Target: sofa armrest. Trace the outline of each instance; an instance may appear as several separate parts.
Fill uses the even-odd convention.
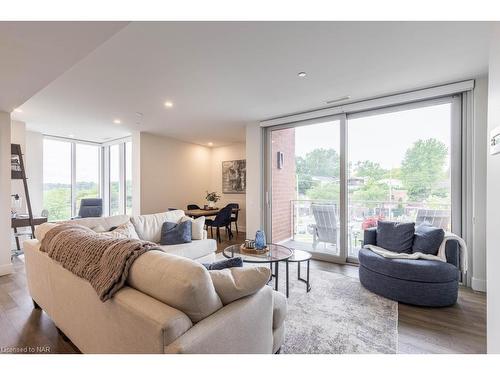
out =
[[[238,354],[245,354],[272,353],[273,347],[273,290],[267,286],[254,294],[230,303],[195,325],[171,344],[164,348],[165,353],[217,354],[229,353]]]
[[[377,243],[377,236],[376,227],[372,227],[374,228],[369,228],[364,231],[364,235],[363,246],[366,245],[376,245]]]
[[[460,268],[460,249],[458,241],[450,239],[446,243],[445,252],[447,263],[449,263],[457,267],[458,268]]]

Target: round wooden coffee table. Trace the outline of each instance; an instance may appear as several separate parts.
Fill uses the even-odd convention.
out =
[[[279,262],[286,260],[293,256],[293,251],[285,246],[271,243],[266,245],[269,250],[263,254],[250,254],[242,250],[240,244],[231,245],[225,248],[222,253],[226,258],[241,257],[244,263],[268,263],[270,266],[272,274],[270,278],[275,277],[275,290],[278,290],[278,284]],[[288,280],[288,263],[287,265],[287,282]],[[274,273],[273,272],[273,262],[275,266]],[[288,290],[288,281],[287,283],[287,292]]]

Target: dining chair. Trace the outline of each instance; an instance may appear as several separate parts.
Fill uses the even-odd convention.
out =
[[[220,228],[225,226],[227,238],[230,239],[232,238],[231,224],[232,208],[228,205],[220,210],[217,214],[214,219],[206,219],[205,222],[206,226],[210,228],[211,237],[213,238],[213,228],[216,227],[216,234],[217,240],[220,244],[222,242],[220,234]]]
[[[237,235],[239,234],[238,227],[238,222],[239,208],[239,204],[237,203],[230,203],[226,206],[230,206],[232,208],[231,223],[235,222],[235,226]]]
[[[194,204],[188,204],[187,206],[187,210],[201,209],[198,205]]]

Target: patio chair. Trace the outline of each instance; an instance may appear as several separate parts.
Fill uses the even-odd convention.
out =
[[[450,216],[450,211],[446,210],[430,209],[418,209],[416,218],[415,222],[417,226],[424,223],[434,227],[441,228],[445,230],[449,230]]]
[[[337,227],[336,206],[333,204],[312,204],[311,207],[315,221],[315,224],[312,225],[313,231],[313,249],[316,249],[318,243],[321,242],[337,245]]]

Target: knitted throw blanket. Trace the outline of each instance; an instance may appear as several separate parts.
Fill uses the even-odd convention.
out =
[[[144,253],[158,247],[153,243],[134,239],[113,237],[102,233],[97,233],[87,227],[71,224],[61,224],[47,232],[41,243],[40,251],[46,252],[48,256],[58,262],[66,269],[89,282],[103,302],[111,298],[125,283],[130,267],[137,258]]]

